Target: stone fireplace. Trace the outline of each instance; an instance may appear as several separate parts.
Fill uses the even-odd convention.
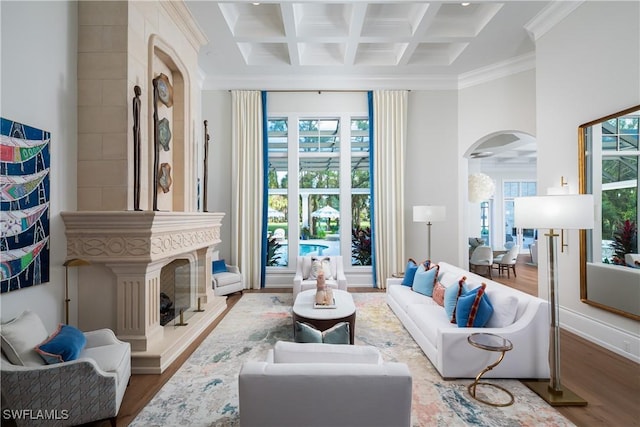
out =
[[[212,252],[220,241],[220,227],[223,213],[140,212],[125,211],[121,212],[63,212],[62,216],[66,227],[68,258],[79,258],[91,262],[90,268],[78,268],[78,326],[85,330],[107,327],[112,328],[120,339],[131,342],[133,371],[137,373],[160,373],[226,309],[226,298],[214,297],[211,285]],[[160,323],[160,298],[163,284],[174,287],[179,280],[182,294],[173,301],[180,305],[188,325],[179,327],[173,319],[163,327]],[[198,299],[203,312],[197,312]]]
[[[96,1],[78,2],[78,91],[77,212],[62,212],[67,238],[67,259],[78,258],[90,261],[91,265],[77,269],[78,323],[81,329],[111,328],[132,346],[133,373],[160,373],[221,314],[226,306],[224,298],[215,298],[211,286],[211,253],[220,242],[221,213],[200,212],[199,178],[203,176],[203,122],[200,116],[200,88],[198,84],[198,52],[207,41],[183,1],[150,1]],[[175,319],[161,326],[160,300],[162,294],[174,293],[173,304],[182,307],[185,326],[178,326]],[[154,89],[154,79],[166,79],[162,97]],[[204,311],[196,311],[198,300]]]

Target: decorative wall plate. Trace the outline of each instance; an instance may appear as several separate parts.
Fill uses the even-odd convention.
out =
[[[158,123],[158,131],[159,143],[165,151],[169,151],[169,145],[171,138],[170,124],[167,118],[162,118]]]
[[[173,89],[171,84],[167,76],[161,73],[158,77],[156,77],[157,81],[158,97],[162,103],[166,105],[167,107],[171,107],[173,103]]]
[[[171,172],[171,168],[170,164],[166,163],[161,163],[160,168],[158,179],[158,184],[161,188],[164,194],[165,193],[169,192],[172,183]]]

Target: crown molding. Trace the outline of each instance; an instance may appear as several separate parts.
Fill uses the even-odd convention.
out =
[[[234,89],[255,90],[355,90],[353,91],[382,89],[393,90],[458,90],[458,80],[456,76],[435,76],[413,75],[406,76],[388,75],[356,76],[352,75],[342,76],[337,75],[319,77],[314,75],[302,76],[281,75],[275,76],[254,76],[219,75],[215,76],[208,76],[204,82],[202,90],[230,90]]]
[[[522,55],[465,73],[460,75],[458,81],[458,89],[462,89],[474,86],[479,84],[484,83],[528,70],[535,69],[535,54],[534,52]]]
[[[185,4],[184,1],[160,1],[160,3],[188,40],[197,52],[199,51],[201,47],[207,44],[209,40],[196,21],[190,11]]]
[[[553,1],[524,26],[529,36],[534,42],[536,41],[569,15],[586,0],[580,0],[578,1]]]

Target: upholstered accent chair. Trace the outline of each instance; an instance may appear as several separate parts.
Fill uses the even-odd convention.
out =
[[[493,260],[493,251],[491,247],[485,245],[481,245],[476,247],[471,256],[469,263],[469,270],[472,272],[483,275],[487,275],[491,280],[492,276],[491,272]]]
[[[17,318],[2,325],[2,356],[0,362],[2,381],[2,391],[3,409],[30,410],[34,413],[38,411],[56,411],[57,418],[56,422],[48,425],[65,426],[77,425],[109,418],[113,427],[131,374],[131,353],[130,344],[119,340],[111,330],[103,329],[87,332],[76,332],[84,335],[86,342],[76,359],[48,365],[34,348],[44,342],[51,342],[53,335],[49,338],[46,330],[39,317],[31,311],[26,311]],[[42,419],[23,419],[15,421],[18,426],[42,425]]]
[[[493,263],[494,268],[498,269],[499,273],[502,274],[506,270],[509,278],[510,276],[510,270],[513,270],[514,276],[517,277],[515,268],[520,247],[519,245],[514,245],[505,254],[499,255],[494,258]]]
[[[342,256],[325,256],[320,255],[316,256],[297,256],[296,271],[293,282],[293,291],[294,301],[299,292],[306,290],[315,288],[317,284],[316,276],[314,268],[314,261],[319,262],[323,267],[326,285],[334,289],[347,290],[347,281],[344,272],[343,260]]]
[[[219,296],[227,295],[238,292],[242,293],[244,289],[244,282],[242,273],[240,271],[238,266],[230,265],[225,263],[223,259],[218,261],[214,261],[212,277],[212,284],[214,292],[214,295]],[[216,268],[217,264],[221,267]]]

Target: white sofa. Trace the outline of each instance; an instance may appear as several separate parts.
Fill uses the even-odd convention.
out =
[[[316,288],[317,283],[316,279],[310,277],[312,262],[312,258],[316,258],[320,260],[329,259],[331,270],[331,279],[326,275],[326,285],[334,289],[347,290],[347,281],[344,272],[343,260],[342,256],[297,256],[296,271],[293,282],[293,294],[294,300],[299,292]]]
[[[412,377],[405,363],[383,362],[380,352],[375,347],[309,343],[277,342],[264,362],[248,361],[243,364],[239,376],[239,403],[240,423],[243,427],[332,426],[369,427],[378,426],[382,427],[411,426]]]
[[[435,303],[432,298],[413,291],[411,287],[402,285],[402,278],[387,278],[387,303],[426,355],[443,378],[474,378],[483,369],[499,357],[499,353],[478,349],[468,344],[467,337],[473,332],[485,332],[499,335],[510,340],[514,348],[506,354],[504,360],[495,368],[483,376],[490,378],[549,378],[549,305],[547,301],[527,294],[444,262],[440,262],[439,279],[445,287],[456,285],[463,276],[471,289],[486,283],[486,295],[494,305],[510,294],[517,299],[517,309],[514,322],[507,326],[499,327],[467,328],[452,324],[447,316],[443,307]]]

